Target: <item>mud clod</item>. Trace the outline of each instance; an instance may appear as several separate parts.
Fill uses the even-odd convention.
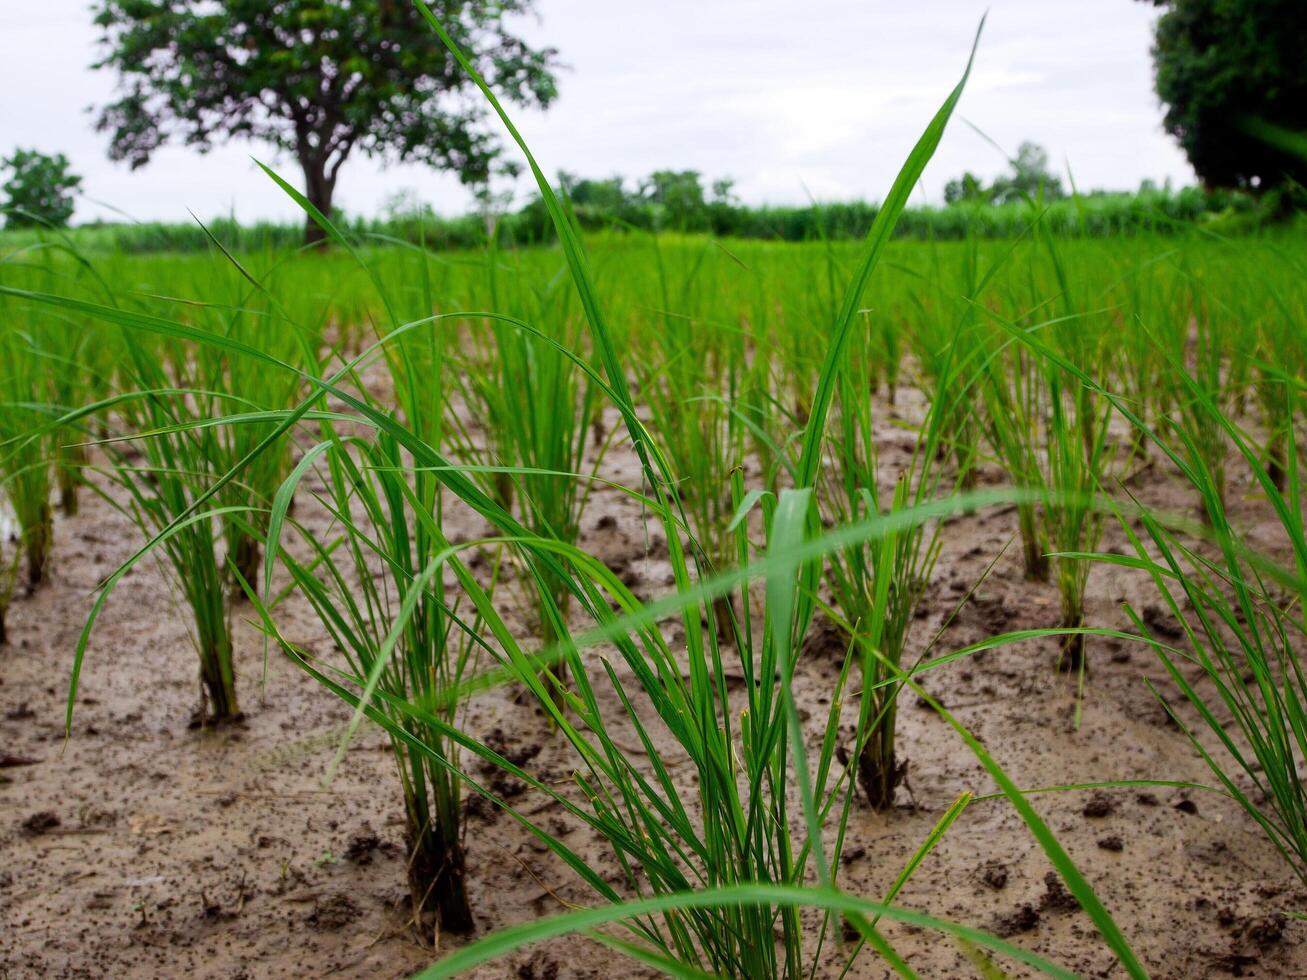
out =
[[[1015,911],[998,916],[993,927],[994,934],[1005,938],[1033,930],[1040,923],[1040,913],[1031,903],[1023,903]]]
[[[61,826],[61,819],[53,810],[35,812],[22,822],[23,829],[33,835],[40,835]]]
[[[1239,938],[1258,947],[1263,947],[1282,941],[1287,918],[1282,912],[1272,912],[1246,919],[1240,929]]]
[[[558,962],[549,956],[542,956],[522,964],[517,971],[517,977],[521,980],[557,980],[560,974],[560,968]]]
[[[1046,890],[1040,901],[1040,911],[1067,912],[1077,911],[1080,907],[1080,903],[1067,889],[1056,872],[1050,871],[1045,875],[1044,880]]]
[[[1010,873],[1006,865],[999,862],[990,862],[982,866],[980,876],[983,883],[995,890],[1000,890],[1006,887],[1009,881]]]
[[[365,832],[354,836],[349,842],[344,854],[346,860],[361,866],[371,864],[375,853],[382,846],[382,842],[376,834]]]
[[[1104,818],[1115,812],[1117,805],[1115,799],[1109,794],[1101,790],[1096,790],[1086,803],[1082,811],[1083,815],[1088,818]]]
[[[337,893],[320,899],[306,918],[306,922],[314,928],[323,931],[334,931],[343,928],[361,915],[361,911],[355,902],[345,894]]]

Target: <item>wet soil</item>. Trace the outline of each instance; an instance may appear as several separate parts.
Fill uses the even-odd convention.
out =
[[[60,519],[47,581],[10,610],[10,641],[0,652],[0,977],[404,977],[463,941],[414,927],[409,912],[401,802],[387,741],[365,726],[328,788],[321,783],[350,711],[274,651],[265,659],[263,641],[238,608],[236,628],[242,723],[211,731],[188,728],[200,691],[184,618],[160,569],[147,562],[127,576],[106,608],[88,653],[72,739],[64,744],[63,711],[72,654],[96,584],[139,545],[137,530],[103,501],[85,493],[79,515]],[[1150,970],[1159,977],[1307,976],[1307,926],[1290,915],[1307,910],[1307,895],[1247,814],[1216,794],[1145,787],[1042,794],[1034,803],[1092,883]],[[1075,725],[1076,681],[1055,671],[1057,640],[1030,642],[959,661],[924,676],[924,686],[973,731],[1022,787],[1133,779],[1211,781],[1203,762],[1143,683],[1166,677],[1149,649],[1091,638],[1081,723]],[[900,894],[900,904],[996,932],[1086,976],[1122,976],[1110,953],[1011,807],[998,800],[973,802]],[[899,755],[908,767],[891,810],[855,809],[840,875],[845,889],[879,898],[945,810],[964,792],[991,793],[995,788],[971,753],[930,707],[907,695],[900,711]],[[936,653],[1012,629],[1057,625],[1056,590],[1022,579],[1014,513],[998,509],[955,519],[910,645],[919,652],[946,621]],[[512,820],[477,799],[468,804],[467,862],[476,935],[594,900],[574,876]],[[601,487],[584,522],[582,542],[648,597],[667,591],[667,570],[629,498]],[[535,712],[501,689],[469,705],[465,727],[538,775],[564,781],[571,772],[568,750]],[[479,977],[590,978],[644,975],[592,940],[568,937],[522,951],[478,971]],[[1163,634],[1167,617],[1139,578],[1101,566],[1092,573],[1087,618],[1092,625],[1127,626],[1120,602],[1129,598]],[[818,627],[808,645],[795,688],[817,731],[839,668],[839,650]],[[480,771],[519,808],[599,867],[618,871],[602,842],[551,813],[549,801]],[[961,949],[935,935],[889,925],[885,934],[925,977],[973,975]],[[1147,502],[1177,510],[1193,507],[1185,488],[1157,465],[1131,487]],[[285,633],[310,647],[326,642],[306,608],[290,600],[278,612]],[[1231,486],[1238,520],[1273,548],[1275,539],[1258,503]],[[638,486],[634,461],[614,453],[604,473]],[[864,953],[852,976],[884,977],[889,971]],[[1110,529],[1105,546],[1123,546],[1123,536]],[[998,554],[991,573],[958,608]],[[468,536],[484,529],[466,518]]]

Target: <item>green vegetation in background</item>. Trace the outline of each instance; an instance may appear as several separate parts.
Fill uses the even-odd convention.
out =
[[[1256,197],[1248,193],[1143,187],[1136,193],[1096,192],[1047,203],[1041,219],[1046,228],[1062,237],[1118,238],[1217,232],[1227,235],[1276,228]],[[802,242],[864,238],[880,208],[874,203],[857,202],[796,206],[750,206],[734,202],[709,202],[703,210],[669,223],[658,205],[640,201],[611,210],[606,206],[577,205],[572,208],[583,231],[619,234],[628,229],[701,232],[723,238]],[[906,207],[896,226],[894,237],[927,241],[954,241],[974,238],[1002,240],[1018,237],[1030,226],[1029,204],[1018,201],[1001,204],[962,200],[950,207]],[[409,202],[381,218],[337,216],[336,225],[360,241],[375,235],[437,249],[479,249],[486,243],[486,216],[441,217],[426,207]],[[70,231],[79,248],[93,254],[202,251],[212,247],[208,234],[198,224],[139,223],[88,223]],[[226,217],[205,222],[213,233],[239,253],[295,248],[303,240],[303,229],[298,223],[263,221],[245,226]],[[534,202],[494,220],[495,236],[501,249],[553,242],[554,233],[540,204]],[[0,247],[19,247],[41,238],[37,231],[0,233]]]
[[[70,221],[75,208],[75,198],[82,180],[71,172],[70,163],[63,154],[46,155],[36,150],[16,149],[10,157],[0,160],[0,172],[9,171],[9,177],[0,188],[5,198],[0,203],[0,212],[5,218],[4,227],[11,229],[38,227],[63,227]]]

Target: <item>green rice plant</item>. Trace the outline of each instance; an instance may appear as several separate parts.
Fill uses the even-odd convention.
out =
[[[852,954],[825,960],[834,967],[843,959],[842,975],[847,974],[864,945],[876,950],[895,974],[915,977],[915,972],[875,928],[882,918],[906,922],[958,938],[965,951],[971,947],[989,949],[1052,976],[1073,976],[1060,968],[982,932],[888,905],[970,801],[966,793],[946,812],[904,868],[881,903],[854,898],[838,888],[832,875],[839,862],[827,864],[820,829],[821,810],[811,792],[788,672],[782,671],[779,684],[788,710],[790,740],[795,744],[799,788],[816,861],[818,881],[816,886],[773,884],[760,881],[721,885],[626,900],[503,929],[440,960],[419,976],[426,978],[447,978],[533,941],[584,930],[587,936],[637,961],[677,976],[719,976],[719,971],[708,972],[669,953],[664,946],[651,946],[633,925],[655,915],[691,922],[702,911],[721,913],[806,907],[822,910],[823,935],[834,911],[861,937]],[[1148,975],[1097,896],[1023,794],[973,735],[906,673],[900,679],[951,725],[1002,789],[1131,978]],[[836,531],[830,540],[805,543],[797,536],[784,535],[787,550],[776,553],[742,573],[766,575],[768,594],[780,600],[784,616],[794,608],[784,601],[785,590],[796,582],[795,570],[804,561],[878,534],[865,526]],[[634,941],[598,931],[594,927],[617,922],[636,935]],[[786,525],[801,533],[805,506],[790,508]],[[984,956],[970,957],[986,975],[996,974],[998,968]],[[627,626],[654,619],[653,610],[626,616]],[[788,491],[780,509],[802,495]],[[913,523],[917,515],[900,514],[898,523]],[[708,596],[723,583],[709,583]],[[677,600],[697,601],[685,595]]]
[[[658,358],[639,372],[641,396],[650,414],[650,426],[678,478],[674,487],[679,502],[689,516],[694,539],[707,569],[725,568],[734,558],[734,538],[728,527],[734,513],[729,489],[731,472],[742,464],[745,450],[745,425],[737,411],[747,370],[738,331],[721,323],[698,319],[682,312],[693,307],[693,296],[706,267],[711,244],[699,248],[676,290],[663,249],[654,237],[653,248],[662,310],[656,330]],[[729,634],[730,603],[720,602],[716,610],[716,623],[724,638]]]
[[[1211,318],[1199,313],[1195,321],[1192,338],[1185,348],[1164,352],[1171,368],[1167,375],[1173,388],[1171,425],[1184,433],[1182,442],[1190,456],[1191,464],[1206,471],[1211,486],[1224,504],[1227,487],[1227,459],[1231,449],[1222,427],[1209,410],[1211,404],[1221,405],[1233,389],[1227,385],[1227,371],[1230,364],[1244,358],[1228,356],[1233,352],[1224,342]],[[1204,507],[1200,513],[1207,516],[1209,511]]]
[[[569,686],[551,691],[539,678],[541,664],[510,632],[491,596],[448,548],[427,582],[448,566],[482,625],[465,623],[467,642],[487,646],[512,682],[529,688],[576,755],[576,781],[571,788],[541,784],[464,734],[457,737],[463,746],[527,782],[556,804],[556,813],[583,821],[612,846],[623,870],[622,885],[638,894],[682,891],[698,883],[802,878],[783,793],[772,785],[785,778],[784,720],[772,684],[751,684],[741,732],[736,733],[725,687],[725,666],[713,632],[697,633],[706,646],[690,659],[691,677],[683,677],[680,658],[653,624],[607,637],[617,655],[587,668],[569,642],[564,648]],[[638,938],[674,962],[707,965],[724,974],[800,975],[800,924],[793,910],[726,909],[681,917],[672,915],[634,925]],[[609,600],[624,612],[641,606],[614,574],[576,548],[548,539],[526,537],[515,542],[526,549],[517,558],[538,576],[550,551],[568,560],[556,570],[578,593],[577,602],[600,628],[615,622]],[[454,738],[453,726],[440,726],[431,701],[386,698],[385,670],[370,673],[383,679],[371,693],[387,707],[368,712],[371,678],[358,671],[336,680],[348,699],[376,721],[393,705],[401,719],[385,727],[393,734],[401,725],[423,722],[426,730],[416,734],[426,759],[439,759],[440,742],[429,737],[438,730]],[[619,895],[600,873],[551,836],[544,842],[611,901]],[[678,790],[668,768],[683,758],[707,785]],[[770,651],[753,650],[761,671],[779,670],[777,642],[769,642]],[[601,710],[603,687],[616,694],[621,708],[616,715]],[[323,671],[285,640],[285,652],[316,673]],[[645,746],[639,756],[621,747],[627,737]],[[779,953],[774,940],[777,916],[786,939]],[[614,668],[620,663],[630,678],[624,682]],[[459,703],[446,694],[446,709]],[[334,603],[327,616],[341,616]],[[560,619],[560,635],[570,636]],[[401,525],[418,517],[411,511]]]
[[[1169,637],[1157,636],[1154,647],[1173,685],[1197,715],[1197,723],[1187,721],[1169,701],[1169,693],[1150,683],[1153,691],[1229,795],[1245,809],[1302,881],[1307,881],[1307,787],[1302,780],[1301,761],[1307,753],[1307,679],[1300,666],[1304,637],[1300,611],[1307,592],[1307,583],[1296,574],[1285,575],[1270,562],[1246,550],[1230,527],[1216,517],[1214,532],[1217,556],[1145,512],[1140,518],[1143,535],[1121,522],[1136,552],[1132,558],[1098,555],[1100,561],[1147,570],[1167,610],[1182,625],[1186,650]],[[1130,614],[1141,634],[1150,631],[1145,619],[1131,607]],[[1202,492],[1215,502],[1218,488],[1210,482]]]
[[[41,333],[48,346],[42,352],[43,370],[49,380],[48,397],[55,411],[62,413],[97,400],[107,394],[109,381],[113,376],[112,368],[105,369],[118,354],[101,331],[65,321],[49,323]],[[61,512],[70,516],[77,514],[79,507],[78,491],[82,481],[82,471],[88,463],[87,447],[79,431],[55,431],[53,438],[55,444],[54,475]],[[99,360],[99,370],[92,366],[92,359]]]
[[[1199,717],[1198,731],[1180,716],[1156,687],[1152,689],[1228,793],[1247,811],[1300,878],[1307,882],[1307,787],[1301,779],[1301,761],[1307,753],[1307,681],[1300,664],[1304,625],[1301,611],[1307,595],[1307,540],[1303,536],[1300,466],[1296,453],[1288,458],[1285,494],[1279,493],[1270,474],[1258,464],[1256,447],[1242,437],[1214,403],[1203,400],[1235,445],[1278,512],[1295,568],[1291,571],[1247,548],[1225,516],[1220,487],[1203,466],[1190,467],[1186,473],[1205,500],[1209,530],[1193,541],[1147,512],[1140,517],[1142,535],[1122,521],[1135,551],[1134,557],[1097,556],[1101,561],[1147,570],[1167,609],[1181,625],[1188,650],[1162,637],[1154,646],[1171,680]],[[1131,615],[1141,632],[1149,631],[1144,619],[1131,609]],[[1293,387],[1300,398],[1301,381]]]
[[[922,390],[932,402],[932,424],[939,428],[939,442],[934,451],[952,454],[954,461],[954,482],[956,489],[967,490],[975,486],[981,454],[982,427],[976,402],[982,392],[980,363],[983,353],[981,318],[977,308],[988,285],[1003,267],[1010,253],[1003,255],[986,270],[982,266],[977,241],[969,239],[962,254],[960,277],[948,274],[939,251],[933,248],[931,275],[922,277],[912,299],[917,312],[907,336],[923,374]],[[926,302],[933,293],[937,306]]]
[[[736,734],[738,712],[729,705],[722,652],[713,630],[703,630],[697,611],[686,609],[681,619],[691,650],[679,654],[654,624],[608,638],[632,679],[623,683],[607,660],[587,666],[568,645],[562,650],[570,685],[546,687],[539,674],[540,666],[508,628],[488,590],[454,557],[457,548],[441,551],[430,580],[447,565],[484,626],[470,630],[462,619],[450,619],[503,664],[513,680],[529,689],[577,755],[577,784],[584,808],[559,789],[531,781],[562,805],[563,812],[584,820],[612,844],[622,863],[629,889],[684,890],[695,882],[802,876],[787,816],[785,718],[772,684],[749,683],[744,733]],[[445,460],[440,451],[365,402],[351,400],[364,419],[409,452],[417,472],[429,472],[501,530],[499,542],[518,551],[517,559],[538,582],[550,574],[566,582],[581,612],[601,627],[616,619],[609,602],[626,611],[640,605],[618,577],[573,545],[535,535]],[[638,926],[640,934],[685,962],[712,962],[734,975],[760,971],[798,976],[802,950],[797,913],[792,910],[730,910]],[[676,579],[688,587],[692,572],[680,539],[684,529],[670,506],[660,460],[646,456],[656,497],[645,503],[666,529]],[[374,665],[366,678],[356,674],[333,685],[376,721],[383,713],[370,708],[386,668]],[[743,670],[771,678],[779,668],[780,640],[754,648],[751,632]],[[683,799],[660,758],[675,747],[701,776]],[[618,896],[612,886],[553,837],[545,842],[611,901]],[[633,428],[633,439],[652,449],[614,375],[602,385]],[[433,526],[425,502],[414,494],[404,496],[404,518],[391,521],[400,528]],[[454,737],[427,706],[394,702],[401,710]],[[622,707],[617,717],[602,716],[596,683],[615,691]],[[477,742],[458,734],[460,743],[519,776],[525,775]],[[285,652],[319,677],[327,675],[290,643],[278,637]],[[640,739],[653,770],[620,745],[623,736]],[[540,594],[561,635],[568,636],[567,627],[544,587]],[[789,940],[778,958],[773,931],[777,913]],[[671,740],[661,752],[653,750],[654,722],[660,740]],[[601,320],[591,321],[600,344],[606,340]]]
[[[1038,489],[1043,484],[1042,451],[1039,421],[1043,411],[1042,386],[1035,359],[1021,347],[1002,342],[995,344],[979,366],[981,391],[985,408],[982,418],[987,440],[1013,486]],[[1018,529],[1021,539],[1024,574],[1028,581],[1047,581],[1050,573],[1046,529],[1033,499],[1017,504]]]
[[[42,358],[32,336],[24,331],[12,328],[0,336],[0,419],[0,478],[19,530],[19,548],[24,564],[24,581],[29,591],[36,588],[44,578],[54,540],[54,510],[51,499],[54,450],[54,437],[45,427],[48,417],[45,407],[51,401]]]
[[[462,831],[459,744],[444,732],[457,721],[457,702],[450,704],[443,696],[460,684],[474,649],[479,618],[455,628],[459,614],[447,604],[445,564],[459,561],[439,526],[439,485],[431,474],[409,467],[399,442],[384,434],[372,440],[337,435],[324,421],[326,440],[306,454],[279,491],[272,512],[263,593],[271,595],[274,564],[279,563],[289,572],[292,586],[308,600],[351,674],[366,679],[365,690],[391,722],[391,743],[403,792],[409,880],[415,917],[434,916],[443,930],[461,935],[475,926],[468,900]],[[296,485],[320,455],[326,462],[326,491],[320,497],[339,531],[329,541],[292,522],[310,557],[299,561],[279,541]],[[395,707],[396,701],[427,706],[439,724],[409,715]],[[266,608],[251,588],[250,595],[266,616]],[[351,734],[363,716],[356,715]]]
[[[1072,379],[1069,388],[1057,366],[1049,363],[1042,368],[1048,391],[1049,413],[1046,430],[1046,477],[1040,484],[1044,491],[1042,510],[1048,541],[1055,552],[1056,581],[1060,599],[1062,628],[1068,631],[1063,638],[1059,670],[1083,675],[1086,665],[1084,650],[1086,635],[1079,631],[1085,624],[1084,596],[1091,564],[1071,553],[1096,551],[1102,536],[1105,512],[1098,498],[1109,475],[1113,452],[1107,436],[1112,406]]]
[[[1017,505],[1026,577],[1047,579],[1050,569],[1049,551],[1055,551],[1056,583],[1061,601],[1061,628],[1073,632],[1084,626],[1084,597],[1090,566],[1072,554],[1093,551],[1101,538],[1105,519],[1099,497],[1116,461],[1115,448],[1107,437],[1112,406],[1047,358],[1020,342],[1040,331],[1081,326],[1077,318],[1027,328],[1004,322],[1002,329],[1013,337],[999,349],[1007,368],[987,367],[988,430],[1014,485],[1038,491],[1038,502]],[[1066,632],[1058,668],[1076,673],[1084,671],[1084,633]],[[1078,363],[1071,355],[1063,355],[1069,363]]]
[[[240,581],[256,582],[270,506],[275,492],[291,468],[291,441],[281,439],[261,452],[253,452],[276,429],[276,413],[287,410],[299,400],[304,386],[300,377],[285,371],[274,370],[245,358],[201,358],[204,373],[196,380],[208,393],[228,393],[247,409],[240,423],[214,429],[207,462],[212,472],[219,475],[247,458],[240,480],[228,485],[218,499],[223,506],[233,508],[222,521],[225,550],[224,561],[233,595],[241,596]],[[310,372],[317,367],[316,329],[291,320],[275,306],[259,315],[247,312],[254,296],[247,296],[214,327],[226,335],[252,343],[288,363],[303,365]]]
[[[498,254],[492,249],[487,258],[491,274],[490,298],[494,309],[522,310],[521,320],[547,326],[547,332],[525,330],[503,319],[491,320],[487,333],[494,345],[481,351],[478,363],[468,363],[458,382],[469,404],[480,406],[485,425],[487,485],[507,509],[517,500],[521,522],[537,535],[575,544],[593,483],[590,479],[601,463],[608,440],[601,441],[595,460],[587,465],[587,442],[598,418],[600,403],[592,374],[577,368],[570,353],[578,346],[581,332],[569,314],[566,281],[551,277],[528,298],[506,305],[494,269]],[[570,606],[569,591],[559,577],[546,573],[543,584],[553,606],[565,620]],[[542,643],[553,645],[559,638],[545,604],[537,598],[535,605]],[[464,454],[477,455],[468,449],[472,440],[463,438]]]
[[[1275,312],[1258,316],[1249,312],[1248,320],[1256,325],[1257,342],[1255,355],[1248,358],[1256,377],[1254,387],[1261,410],[1261,419],[1265,434],[1263,455],[1268,475],[1279,493],[1286,493],[1290,457],[1298,452],[1295,422],[1296,399],[1292,384],[1284,380],[1285,375],[1303,377],[1305,352],[1297,341],[1301,312],[1296,314],[1289,298],[1272,284],[1266,287]]]
[[[199,661],[200,701],[191,725],[203,727],[238,721],[242,717],[236,691],[226,571],[221,552],[223,519],[231,510],[196,512],[174,527],[175,518],[189,513],[196,501],[202,498],[212,481],[211,459],[219,458],[213,429],[191,427],[195,412],[191,392],[161,387],[143,388],[143,397],[120,402],[118,409],[133,441],[101,443],[111,464],[97,470],[121,488],[124,497],[108,494],[104,498],[131,518],[147,539],[160,535],[158,552],[169,578],[190,612],[189,632]],[[136,359],[141,382],[164,382],[161,371],[143,358]]]
[[[1064,374],[1056,364],[1041,358],[1038,369],[1047,391],[1043,429],[1045,476],[1041,484],[1046,492],[1042,510],[1049,543],[1062,557],[1054,558],[1061,609],[1061,626],[1065,631],[1058,668],[1084,677],[1084,596],[1090,566],[1081,559],[1064,557],[1073,552],[1091,552],[1097,548],[1103,529],[1103,509],[1097,498],[1108,480],[1117,455],[1107,436],[1112,406],[1087,386]],[[1108,339],[1112,334],[1101,311],[1090,310],[1054,237],[1042,226],[1037,229],[1052,266],[1063,315],[1044,329],[1066,358],[1091,374],[1100,373],[1109,362]]]
[[[832,607],[830,614],[848,640],[860,671],[861,691],[855,746],[847,758],[869,805],[878,810],[890,807],[907,768],[896,752],[897,681],[914,613],[928,586],[941,545],[939,523],[915,525],[870,542],[859,542],[831,555],[826,568]],[[826,520],[838,526],[857,523],[879,514],[892,516],[936,497],[940,487],[941,438],[944,424],[953,411],[954,372],[946,367],[943,386],[914,437],[911,459],[888,478],[881,474],[880,433],[876,431],[873,406],[872,339],[864,334],[850,342],[848,362],[843,365],[839,381],[839,405],[826,508]]]
[[[96,471],[119,487],[122,495],[100,493],[109,503],[127,515],[162,557],[161,566],[189,612],[189,633],[199,661],[200,701],[192,720],[194,728],[226,724],[243,718],[237,699],[230,619],[229,588],[233,572],[223,547],[230,523],[253,510],[251,489],[244,485],[212,509],[199,509],[231,455],[223,440],[224,428],[211,421],[232,409],[254,409],[250,402],[203,387],[204,382],[218,380],[214,352],[202,347],[193,350],[176,338],[163,337],[151,347],[129,336],[125,345],[129,361],[124,374],[135,390],[134,396],[112,399],[112,436],[98,443],[110,463]]]
[[[1199,494],[1205,513],[1202,528],[1164,518],[1143,507],[1118,510],[1121,527],[1133,547],[1134,555],[1081,553],[1071,556],[1147,572],[1165,606],[1181,627],[1187,650],[1165,635],[1150,642],[1172,682],[1200,721],[1191,726],[1157,685],[1149,685],[1231,798],[1239,803],[1279,850],[1295,873],[1307,882],[1307,789],[1301,777],[1301,760],[1307,756],[1307,680],[1299,663],[1306,623],[1302,612],[1307,594],[1307,537],[1304,533],[1301,462],[1296,451],[1286,456],[1286,491],[1281,493],[1262,459],[1260,448],[1240,430],[1203,382],[1177,366],[1181,392],[1233,448],[1263,493],[1281,530],[1287,557],[1267,557],[1248,547],[1226,513],[1223,482],[1211,472],[1197,443],[1207,437],[1172,423],[1154,427],[1136,413],[1132,405],[1038,339],[1026,334],[1021,341],[1053,360],[1143,432]],[[1306,386],[1301,378],[1281,374],[1291,411],[1297,413]],[[1137,611],[1126,607],[1141,635],[1155,632]]]

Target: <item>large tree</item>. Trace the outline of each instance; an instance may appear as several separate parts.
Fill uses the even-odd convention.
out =
[[[1157,94],[1166,106],[1165,127],[1179,142],[1198,176],[1209,185],[1266,189],[1290,179],[1307,184],[1307,159],[1283,150],[1265,138],[1266,125],[1297,133],[1307,132],[1307,72],[1304,68],[1304,53],[1307,49],[1307,4],[1302,0],[1145,0],[1166,9],[1157,22],[1153,52]]]
[[[416,161],[456,172],[466,185],[484,185],[499,166],[500,145],[489,128],[485,102],[409,0],[97,0],[94,8],[105,54],[95,67],[113,69],[119,77],[119,98],[102,109],[97,126],[112,134],[110,156],[140,168],[164,142],[174,138],[204,150],[233,137],[265,142],[293,154],[303,171],[306,198],[329,216],[341,164],[355,152],[389,161]],[[428,5],[501,96],[519,104],[547,106],[555,97],[555,49],[533,47],[512,32],[513,20],[533,9],[534,0],[434,0]],[[309,219],[305,240],[321,240],[321,230]]]

